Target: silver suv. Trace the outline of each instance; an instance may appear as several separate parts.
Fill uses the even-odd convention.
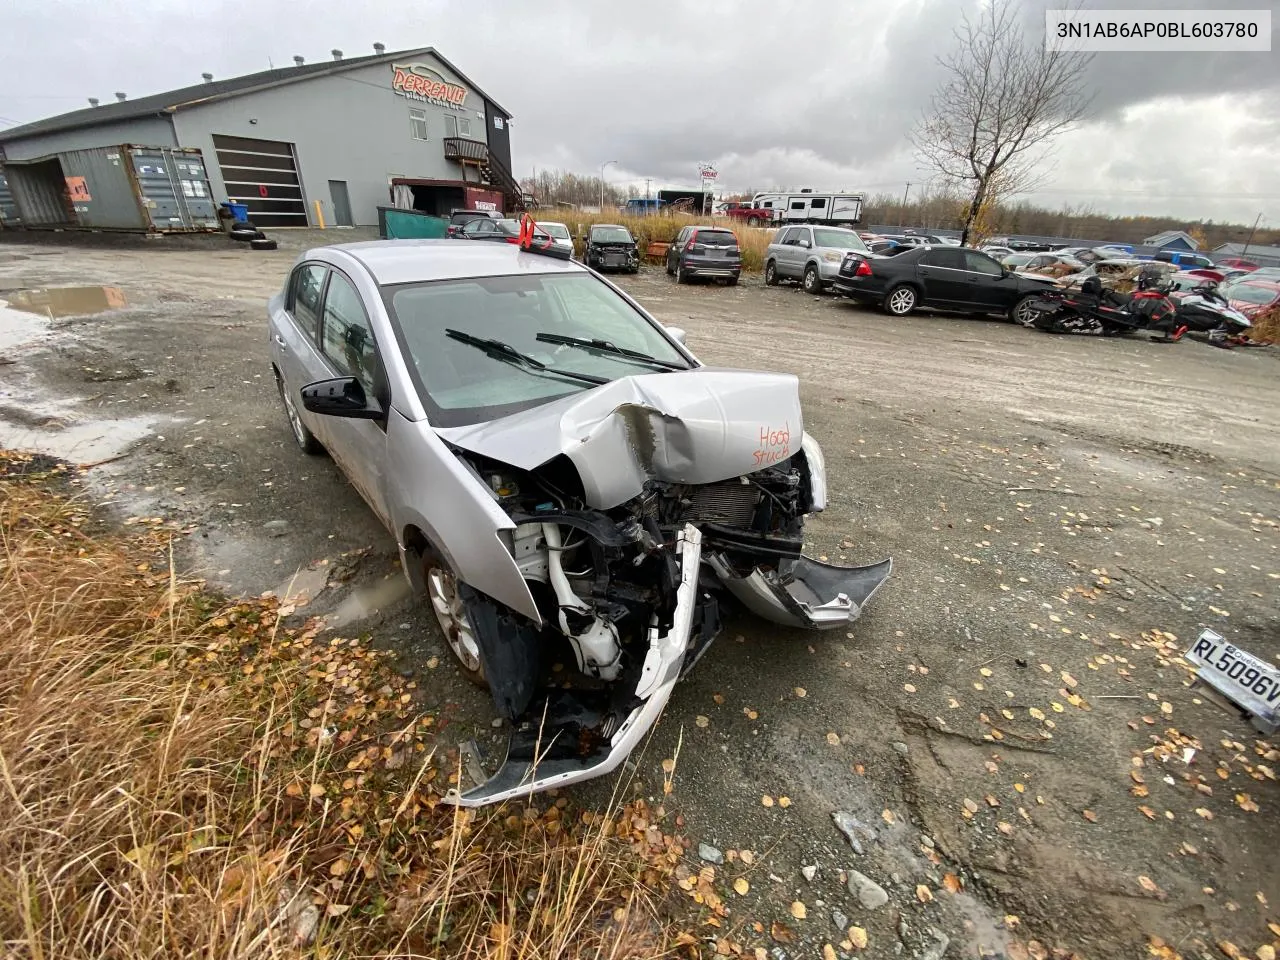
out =
[[[845,253],[852,250],[871,256],[870,252],[858,234],[852,230],[826,226],[800,225],[779,228],[767,249],[765,259],[765,283],[773,286],[783,279],[799,280],[806,292],[817,294],[836,278]]]

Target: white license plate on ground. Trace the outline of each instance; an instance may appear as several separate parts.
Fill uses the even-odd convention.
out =
[[[1214,631],[1205,629],[1185,656],[1190,661],[1199,666],[1198,677],[1247,710],[1272,732],[1280,725],[1280,669],[1228,642]]]

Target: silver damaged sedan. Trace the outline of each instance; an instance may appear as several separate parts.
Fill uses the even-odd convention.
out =
[[[705,368],[683,344],[683,331],[662,326],[628,295],[583,265],[506,245],[404,240],[319,247],[301,256],[269,308],[271,362],[292,434],[305,453],[328,453],[397,540],[404,571],[432,608],[465,676],[487,689],[512,730],[506,757],[487,780],[453,794],[453,802],[474,807],[584,780],[616,769],[661,713],[677,680],[692,667],[719,630],[719,603],[735,602],[776,625],[820,629],[846,627],[890,574],[891,561],[846,568],[802,557],[804,518],[826,506],[825,465],[818,444],[805,433],[795,376]],[[550,670],[561,649],[578,665],[569,690]]]

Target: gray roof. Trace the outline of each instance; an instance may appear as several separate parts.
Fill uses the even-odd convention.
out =
[[[400,284],[464,278],[559,273],[586,273],[586,267],[576,262],[522,251],[514,244],[452,239],[406,239],[356,242],[312,249],[305,253],[303,259],[317,259],[342,263],[344,254],[360,262],[379,284]]]
[[[203,82],[175,90],[129,100],[109,102],[36,121],[0,132],[0,143],[38,135],[76,129],[103,123],[124,121],[173,112],[181,108],[229,98],[267,88],[346,71],[358,67],[401,60],[411,56],[432,55],[503,114],[510,114],[432,47],[428,47],[283,67],[211,82]]]
[[[1231,242],[1220,245],[1214,249],[1215,253],[1239,257],[1246,257],[1251,254],[1256,254],[1263,257],[1280,258],[1280,247],[1255,244],[1248,244],[1248,254],[1245,253],[1245,244]]]
[[[1166,230],[1145,239],[1143,243],[1150,246],[1159,247],[1175,239],[1182,238],[1192,245],[1193,248],[1198,248],[1199,245],[1194,238],[1184,231],[1178,230]]]

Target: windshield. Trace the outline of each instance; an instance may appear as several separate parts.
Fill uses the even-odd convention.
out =
[[[622,227],[593,227],[590,233],[590,241],[598,243],[632,243],[632,238],[627,230]]]
[[[518,412],[566,395],[590,389],[590,385],[516,366],[445,333],[450,330],[502,342],[546,365],[549,371],[559,370],[611,380],[657,372],[624,357],[538,341],[538,333],[590,340],[603,340],[621,348],[642,353],[682,369],[691,365],[657,327],[605,283],[588,274],[568,273],[452,280],[384,287],[384,296],[400,346],[433,426],[448,427],[478,423]]]
[[[848,250],[866,251],[867,247],[858,235],[850,231],[827,229],[815,229],[813,231],[817,247],[834,248]]]
[[[1224,291],[1227,299],[1241,301],[1251,304],[1263,305],[1271,303],[1280,294],[1276,289],[1243,282],[1234,284]]]
[[[565,225],[558,223],[550,223],[538,222],[537,227],[551,237],[558,239],[571,239],[570,233]]]

